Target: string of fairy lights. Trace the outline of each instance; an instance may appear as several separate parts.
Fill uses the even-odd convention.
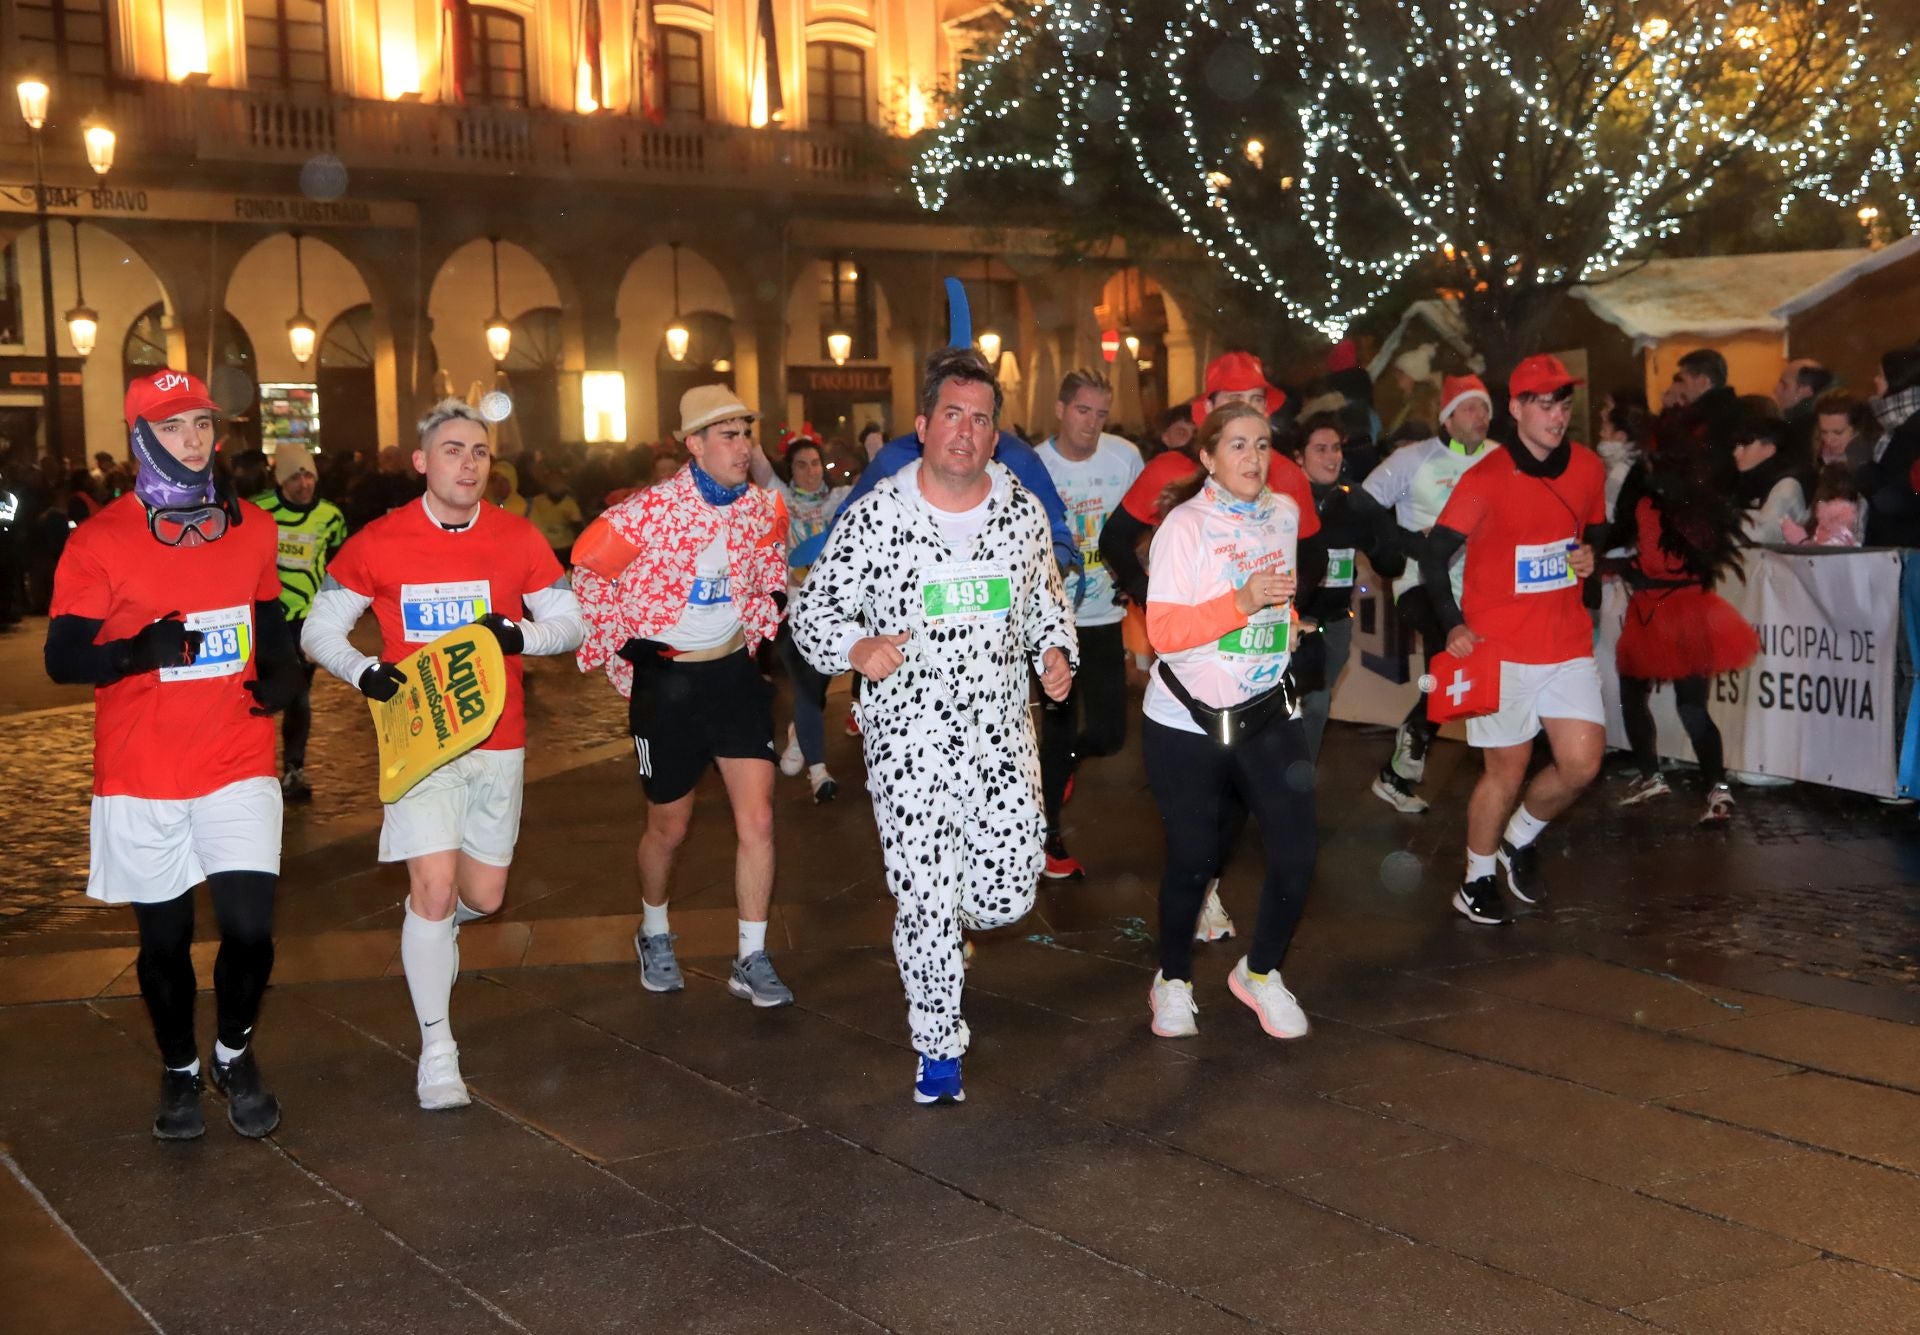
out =
[[[1054,0],[1018,8],[994,47],[962,73],[955,111],[920,154],[911,176],[922,207],[941,210],[964,181],[994,172],[1041,172],[1071,187],[1095,137],[1103,150],[1117,144],[1186,236],[1229,276],[1274,300],[1286,314],[1336,339],[1418,265],[1440,256],[1470,285],[1556,284],[1593,278],[1670,240],[1731,170],[1759,171],[1778,184],[1777,220],[1809,198],[1880,219],[1885,204],[1909,231],[1919,230],[1920,102],[1908,43],[1875,61],[1876,18],[1864,0],[1583,0],[1564,43],[1543,41],[1540,28],[1565,6],[1422,0],[1368,6],[1313,0],[1195,0],[1170,8],[1091,0]],[[1210,84],[1203,61],[1226,43],[1251,49],[1253,82],[1273,81],[1295,109],[1290,162],[1266,162],[1261,132]],[[1277,254],[1270,190],[1244,192],[1236,183],[1261,170],[1281,180],[1288,213],[1318,251],[1320,273],[1303,275],[1297,245]],[[1051,118],[1039,141],[1008,142],[1007,121]],[[1517,218],[1532,229],[1526,242],[1512,242]]]

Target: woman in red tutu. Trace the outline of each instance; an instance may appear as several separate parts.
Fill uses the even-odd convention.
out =
[[[1709,683],[1713,676],[1745,667],[1758,653],[1757,633],[1732,605],[1712,590],[1728,571],[1738,572],[1739,515],[1714,484],[1710,452],[1695,444],[1674,440],[1651,456],[1630,513],[1618,516],[1616,545],[1638,548],[1626,573],[1634,588],[1616,651],[1625,727],[1640,773],[1620,805],[1634,805],[1671,792],[1659,769],[1649,697],[1656,682],[1672,682],[1680,719],[1693,745],[1709,795],[1702,826],[1730,820],[1734,804],[1724,773],[1722,739],[1708,709]]]

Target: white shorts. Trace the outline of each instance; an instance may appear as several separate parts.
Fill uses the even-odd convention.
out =
[[[524,750],[472,750],[437,769],[394,803],[386,804],[377,858],[383,862],[397,862],[434,853],[460,850],[480,862],[499,867],[510,866],[520,824],[523,794]]]
[[[1551,664],[1501,663],[1501,708],[1495,713],[1466,720],[1468,743],[1477,748],[1489,749],[1527,744],[1540,732],[1542,719],[1572,719],[1606,725],[1597,661],[1591,656]]]
[[[151,799],[128,795],[94,796],[90,819],[91,852],[87,896],[106,902],[156,904],[179,898],[211,874],[232,871],[279,873],[283,808],[280,782],[264,776],[236,781],[201,797],[186,799]]]

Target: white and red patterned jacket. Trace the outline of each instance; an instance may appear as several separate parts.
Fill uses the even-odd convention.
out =
[[[782,614],[772,595],[786,590],[787,577],[784,544],[788,523],[785,507],[774,493],[754,486],[730,506],[714,507],[702,498],[688,468],[667,481],[631,496],[600,514],[575,544],[572,582],[587,628],[576,658],[583,673],[601,666],[622,697],[630,697],[633,668],[617,651],[631,638],[652,638],[671,628],[685,609],[699,554],[724,530],[734,603],[749,651],[776,635]]]

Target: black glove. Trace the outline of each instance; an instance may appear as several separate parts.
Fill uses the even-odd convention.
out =
[[[254,697],[256,703],[249,711],[254,716],[268,716],[282,712],[298,698],[307,681],[306,675],[296,659],[258,663],[256,678],[245,683],[245,687]]]
[[[409,679],[392,663],[380,663],[366,669],[361,675],[356,685],[363,695],[378,702],[384,703],[394,698],[398,693],[401,685]]]
[[[116,642],[113,666],[122,676],[156,671],[162,668],[188,665],[193,662],[202,644],[202,631],[186,629],[178,611],[174,611],[142,628],[136,635]]]
[[[498,613],[490,612],[476,620],[475,624],[485,627],[496,637],[504,655],[516,655],[522,653],[524,646],[524,634],[514,621]]]

